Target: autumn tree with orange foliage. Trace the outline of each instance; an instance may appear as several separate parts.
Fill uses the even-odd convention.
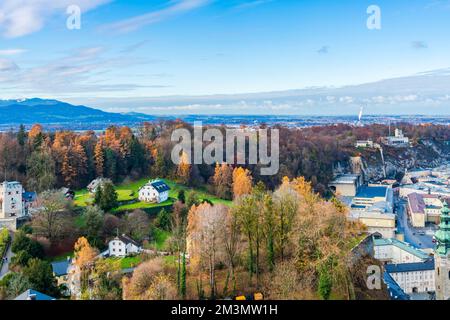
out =
[[[252,191],[252,179],[251,172],[247,169],[241,168],[243,167],[239,167],[234,169],[233,174],[233,193],[234,199],[236,199],[244,195],[249,195]]]
[[[188,154],[184,151],[181,156],[180,163],[178,166],[177,171],[177,177],[180,182],[181,183],[185,184],[189,184],[190,183],[191,173],[191,165],[190,163]]]
[[[223,199],[232,199],[233,176],[233,172],[232,167],[224,163],[221,164],[217,163],[215,168],[214,175],[212,180],[213,182],[215,193],[217,196]]]

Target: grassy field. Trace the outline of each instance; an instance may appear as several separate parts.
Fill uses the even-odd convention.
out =
[[[172,206],[177,199],[180,190],[185,190],[187,193],[193,190],[197,193],[199,198],[204,200],[208,200],[215,204],[231,205],[231,201],[221,199],[215,196],[210,194],[203,188],[192,189],[169,180],[165,179],[164,181],[169,185],[171,189],[169,192],[169,199],[161,204],[151,203],[147,203],[138,201],[138,195],[139,189],[147,183],[151,178],[144,178],[137,181],[122,183],[115,187],[118,194],[118,202],[126,203],[113,210],[114,213],[118,213],[126,211],[131,211],[137,209],[155,209]],[[76,206],[84,207],[92,204],[94,200],[94,196],[87,191],[87,189],[83,189],[76,192],[74,202]],[[127,203],[125,202],[137,201],[133,203]]]

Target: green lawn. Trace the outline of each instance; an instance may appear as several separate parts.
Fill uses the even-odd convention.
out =
[[[119,260],[120,262],[121,269],[127,269],[136,267],[140,264],[142,259],[141,258],[140,256],[132,256],[128,257],[121,258],[111,257],[105,259],[113,261],[115,260]]]
[[[134,200],[138,202],[132,203],[124,204],[113,210],[116,213],[126,211],[131,211],[137,209],[148,209],[166,207],[171,206],[177,199],[179,191],[183,189],[187,193],[192,190],[196,191],[200,199],[208,200],[215,204],[231,205],[231,201],[221,199],[208,193],[204,188],[200,188],[192,189],[169,180],[165,179],[164,180],[171,188],[169,195],[169,200],[163,203],[158,204],[152,203],[147,203],[138,201],[138,190],[150,180],[150,178],[143,178],[137,181],[123,183],[115,187],[118,194],[118,202],[128,202]],[[84,207],[92,204],[94,200],[94,196],[87,191],[87,189],[83,189],[76,192],[74,202],[76,206]]]

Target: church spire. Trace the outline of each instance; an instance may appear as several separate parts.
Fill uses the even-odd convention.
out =
[[[443,207],[441,211],[441,215],[440,220],[439,229],[436,233],[435,237],[437,242],[436,253],[441,256],[447,256],[450,252],[450,210],[447,201],[444,201]]]

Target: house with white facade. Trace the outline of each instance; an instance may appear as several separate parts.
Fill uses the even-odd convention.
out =
[[[367,185],[359,188],[356,194],[352,199],[350,205],[350,211],[349,218],[352,220],[356,220],[367,226],[368,233],[377,233],[381,234],[383,238],[395,238],[396,226],[396,217],[393,213],[393,202],[394,196],[392,187],[380,185]]]
[[[6,227],[12,230],[15,230],[17,226],[17,220],[26,217],[27,213],[25,209],[24,198],[23,199],[24,190],[22,186],[19,182],[6,182],[6,181],[0,184],[0,227]]]
[[[393,147],[405,147],[409,146],[409,142],[410,142],[409,138],[404,135],[402,130],[397,128],[396,130],[395,128],[395,135],[393,136],[384,137],[382,142],[386,145]]]
[[[388,239],[379,238],[374,240],[374,256],[376,259],[388,264],[394,264],[413,263],[424,262],[430,259],[430,256],[422,250],[414,248],[407,243],[394,238]]]
[[[374,143],[373,140],[358,140],[355,145],[356,148],[372,148],[374,147]]]
[[[142,252],[142,248],[136,241],[125,235],[121,235],[116,237],[109,242],[108,246],[108,250],[109,256],[118,257],[124,257]]]
[[[159,179],[151,181],[139,189],[139,200],[144,202],[153,203],[160,203],[164,202],[168,200],[169,196],[170,187],[162,180]]]
[[[435,292],[435,263],[434,259],[430,259],[424,262],[394,264],[385,264],[385,269],[392,277],[395,281],[403,290],[406,294],[421,293]]]
[[[407,196],[408,202],[408,213],[410,216],[413,227],[425,227],[425,223],[430,223],[439,224],[441,211],[443,207],[443,202],[448,199],[438,195],[434,194],[428,194],[412,193]]]

